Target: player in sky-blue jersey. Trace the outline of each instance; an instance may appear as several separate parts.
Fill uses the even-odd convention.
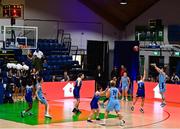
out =
[[[104,123],[101,124],[106,124],[106,119],[107,121],[109,112],[115,110],[116,113],[120,121],[120,124],[121,126],[125,124],[125,122],[126,121],[122,120],[122,115],[120,113],[120,103],[119,99],[120,95],[119,89],[114,86],[116,86],[116,82],[112,80],[110,82],[110,87],[111,87],[106,93],[106,97],[110,99],[109,100],[105,111],[105,116]]]
[[[163,107],[166,105],[165,97],[166,87],[166,76],[167,76],[165,72],[164,73],[164,68],[163,67],[161,68],[157,67],[156,64],[151,64],[151,66],[155,66],[154,67],[159,74],[159,90],[162,98],[162,102],[160,106]]]

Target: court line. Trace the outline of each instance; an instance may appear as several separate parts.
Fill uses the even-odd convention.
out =
[[[142,125],[132,126],[129,127],[125,125],[126,126],[118,126],[114,125],[114,126],[112,124],[111,127],[117,127],[129,128],[133,128],[144,127],[158,124],[159,123],[163,122],[169,119],[171,115],[170,114],[170,113],[164,110],[163,110],[167,115],[167,117],[162,120],[155,122],[147,124]],[[100,127],[110,127],[110,126],[102,125],[98,123],[91,123],[89,124],[94,124]],[[72,127],[76,128],[75,125],[69,125],[67,126],[66,124],[66,127]],[[61,126],[59,125],[52,125],[55,126]],[[75,121],[78,122],[80,121]],[[84,128],[86,127],[81,127]],[[80,128],[79,126],[78,128]],[[91,126],[90,128],[92,128]]]
[[[168,111],[163,110],[164,112],[168,114],[168,116],[167,117],[160,121],[155,122],[148,124],[141,125],[135,126],[125,127],[128,128],[132,128],[143,127],[148,126],[155,125],[159,123],[163,122],[169,119],[171,115]]]

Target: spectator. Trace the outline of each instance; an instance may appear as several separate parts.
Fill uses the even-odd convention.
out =
[[[171,79],[168,75],[166,78],[166,83],[172,83],[171,80]]]
[[[46,70],[48,66],[47,60],[44,60],[43,65],[43,69]]]
[[[108,88],[110,88],[110,82],[113,80],[115,83],[116,88],[118,88],[119,87],[118,82],[118,80],[116,76],[115,76],[108,82],[107,87]]]
[[[35,55],[38,59],[42,59],[44,56],[43,52],[38,49],[40,48],[38,48],[34,51],[33,55],[35,58]]]
[[[114,67],[111,73],[111,78],[115,77],[118,78],[119,76],[119,75],[117,67]]]
[[[38,49],[37,48],[33,54],[33,64],[36,69],[36,70],[41,71],[43,67],[42,63],[43,65],[42,61],[44,56],[43,52]]]
[[[33,87],[33,97],[35,97],[35,93],[36,89],[37,79],[39,75],[39,71],[38,71],[34,68],[33,68],[30,73],[30,77],[32,81]]]
[[[122,77],[125,71],[126,72],[127,72],[126,67],[125,69],[124,65],[121,65],[121,67],[119,71],[119,77]]]
[[[28,50],[26,63],[31,69],[32,67],[33,55],[31,50]]]
[[[69,75],[68,77],[68,72],[66,71],[64,71],[64,75],[61,81],[65,82],[70,80]]]
[[[180,79],[179,78],[176,74],[177,73],[173,73],[172,77],[171,78],[172,83],[177,84],[179,84]]]
[[[9,61],[8,57],[6,55],[3,60],[4,62],[2,67],[2,71],[6,71],[7,69],[7,64]]]
[[[13,103],[14,102],[13,98],[13,94],[14,90],[13,92],[14,87],[13,76],[12,69],[10,69],[7,73],[7,84],[5,88],[4,97],[4,101],[3,99],[4,103]]]
[[[102,72],[101,67],[102,66],[98,65],[94,75],[96,84],[96,88],[101,87],[102,87],[103,79],[103,70]]]
[[[0,67],[0,78],[2,78],[3,77],[2,70]]]
[[[33,55],[31,50],[29,50],[27,56],[28,59],[31,60],[33,59]]]
[[[52,78],[51,82],[52,81],[53,82],[57,82],[58,81],[55,75],[53,75]]]
[[[154,82],[155,82],[155,79],[151,76],[153,75],[149,75],[149,76],[147,80],[147,81]]]

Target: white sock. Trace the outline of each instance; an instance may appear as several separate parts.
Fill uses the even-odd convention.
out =
[[[49,115],[49,112],[46,112],[45,115]]]

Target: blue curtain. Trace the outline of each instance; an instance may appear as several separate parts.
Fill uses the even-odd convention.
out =
[[[128,72],[128,76],[130,77],[131,81],[131,87],[129,91],[129,93],[132,93],[133,87],[133,81],[136,80],[137,74],[138,76],[139,66],[139,51],[134,51],[134,46],[138,46],[139,49],[139,42],[137,41],[115,41],[114,58],[114,67],[120,68],[121,65],[124,65],[126,68]]]

